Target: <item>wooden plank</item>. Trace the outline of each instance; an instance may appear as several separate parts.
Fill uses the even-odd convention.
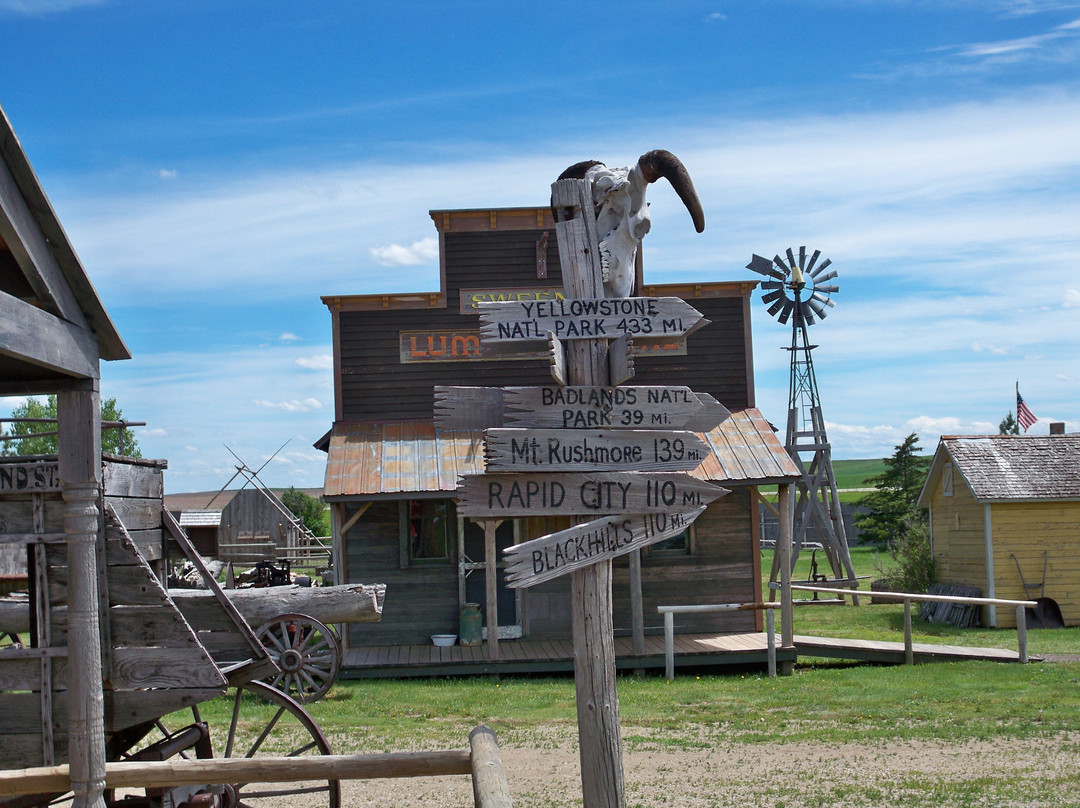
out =
[[[726,494],[728,490],[683,473],[643,472],[581,472],[577,473],[487,473],[460,477],[457,491],[460,502],[459,513],[472,517],[521,517],[545,515],[584,515],[620,513],[663,513],[676,508],[688,510],[706,504]]]
[[[681,533],[705,510],[705,505],[691,511],[609,517],[591,521],[505,549],[507,585],[512,588],[528,587],[554,579],[574,570],[608,559],[617,557]]]
[[[566,351],[562,341],[551,332],[548,333],[549,356],[549,370],[551,377],[555,380],[558,385],[563,386],[567,385]]]
[[[83,379],[94,378],[97,374],[97,346],[92,333],[4,292],[0,291],[0,354],[17,357],[48,370]]]
[[[546,339],[547,333],[552,331],[559,339],[614,339],[624,334],[645,337],[678,337],[687,335],[708,323],[701,313],[680,298],[674,297],[652,298],[613,298],[571,299],[547,301],[479,302],[482,340],[492,342],[531,341]]]
[[[494,429],[487,430],[485,444],[486,467],[488,471],[688,471],[697,467],[709,453],[709,445],[692,432],[633,430]]]
[[[628,381],[635,376],[635,369],[633,349],[633,338],[628,334],[624,334],[610,343],[608,352],[609,368],[609,382],[613,385],[621,385]]]
[[[434,418],[435,426],[442,429],[482,429],[503,423],[504,404],[503,399],[503,389],[495,387],[472,387],[437,385],[434,388]]]
[[[692,420],[697,424],[705,403],[700,395],[685,386],[609,386],[605,387],[575,386],[559,387],[542,386],[538,387],[508,387],[503,389],[503,400],[506,408],[505,421],[507,426],[535,428],[680,428]]]
[[[33,461],[0,462],[0,494],[43,492],[60,492],[61,486],[57,461],[37,460]]]

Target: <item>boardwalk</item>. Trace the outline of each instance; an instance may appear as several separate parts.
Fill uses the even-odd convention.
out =
[[[573,672],[573,648],[570,640],[537,640],[519,639],[499,641],[499,659],[488,659],[486,645],[438,647],[428,644],[360,647],[347,649],[343,661],[340,678],[376,678],[445,675]],[[675,636],[675,669],[730,666],[751,666],[764,668],[767,662],[767,642],[765,633],[738,634],[684,634]],[[777,648],[778,662],[795,661],[797,657],[820,657],[899,664],[904,662],[903,643],[824,638],[796,635],[794,651]],[[1019,654],[1015,651],[916,643],[914,649],[916,662],[982,659],[1017,662]],[[617,637],[614,642],[619,670],[664,669],[663,636],[645,637],[645,655],[634,656],[630,637]]]

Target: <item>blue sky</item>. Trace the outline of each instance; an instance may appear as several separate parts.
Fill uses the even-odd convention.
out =
[[[262,476],[271,485],[320,486],[325,456],[310,447],[333,421],[330,318],[319,295],[433,290],[439,286],[432,209],[544,205],[551,182],[565,166],[589,157],[624,166],[652,147],[675,151],[690,170],[705,208],[708,229],[696,235],[675,195],[660,183],[650,191],[654,225],[644,247],[646,278],[651,283],[751,279],[749,257],[805,245],[833,259],[841,288],[829,319],[811,328],[820,393],[835,458],[885,456],[913,430],[929,452],[940,434],[993,432],[1014,401],[1017,380],[1043,434],[1054,419],[1080,431],[1080,3],[1061,0],[676,0],[665,2],[273,2],[95,0],[0,0],[0,99],[87,270],[135,358],[103,366],[103,395],[117,397],[127,417],[150,422],[139,434],[144,455],[168,459],[167,491],[216,490],[234,474],[231,448],[254,468],[288,442]],[[753,333],[759,407],[778,425],[786,418],[789,329],[767,317],[755,294]]]

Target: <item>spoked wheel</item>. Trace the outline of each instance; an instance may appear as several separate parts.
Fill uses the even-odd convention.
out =
[[[154,722],[155,729],[139,741],[140,749],[119,755],[120,760],[170,759],[175,756],[186,758],[242,758],[310,756],[331,754],[330,744],[318,726],[299,703],[280,691],[259,682],[249,682],[228,693],[225,711],[219,710],[220,702],[213,703],[214,717],[206,716],[206,724],[201,721],[197,706],[190,712],[175,713]],[[321,780],[274,783],[231,783],[150,790],[144,795],[105,793],[108,808],[169,808],[184,803],[214,808],[340,808],[340,789],[338,780]],[[222,727],[216,724],[223,712]],[[204,704],[204,713],[212,710]]]
[[[329,690],[337,675],[341,660],[340,643],[334,631],[314,618],[300,614],[284,614],[266,623],[256,631],[256,636],[280,668],[280,672],[262,681],[284,692],[301,703],[310,703],[322,697]]]

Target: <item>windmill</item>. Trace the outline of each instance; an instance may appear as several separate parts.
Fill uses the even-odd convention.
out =
[[[817,264],[821,251],[815,250],[808,260],[805,247],[799,247],[797,260],[792,248],[786,249],[786,260],[778,254],[771,260],[755,254],[746,268],[768,277],[762,284],[762,301],[781,324],[791,323],[789,402],[785,447],[801,472],[794,504],[792,566],[806,541],[809,528],[813,527],[831,566],[834,582],[857,587],[848,547],[827,434],[822,413],[812,358],[813,345],[808,340],[808,327],[825,318],[835,303],[832,299],[840,287],[833,281],[837,276],[829,258]],[[774,554],[771,581],[777,581],[780,554]]]

